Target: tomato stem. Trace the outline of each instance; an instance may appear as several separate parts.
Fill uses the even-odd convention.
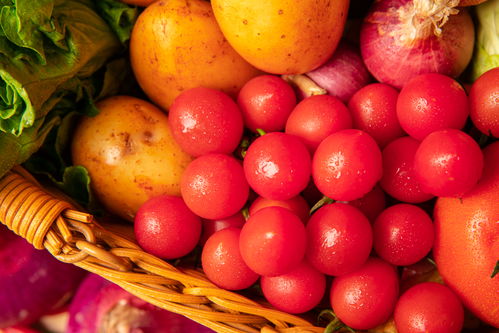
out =
[[[310,210],[309,214],[311,215],[317,210],[323,206],[334,202],[334,200],[326,196],[323,196]]]
[[[244,159],[245,156],[248,148],[250,144],[250,140],[246,137],[242,139],[240,144],[239,145],[240,156]]]
[[[245,220],[247,221],[249,217],[249,209],[250,208],[246,207],[242,209],[241,212]]]
[[[324,333],[340,332],[344,332],[345,330],[354,333],[356,332],[351,328],[346,325],[342,322],[340,320],[334,313],[331,309],[324,309],[326,310],[322,310],[318,316],[318,320],[322,320],[329,321],[329,322],[324,331]]]
[[[263,129],[257,128],[256,131],[260,136],[265,136],[263,135],[267,134]]]
[[[281,76],[285,81],[299,89],[305,96],[305,97],[309,97],[315,95],[323,95],[327,94],[327,90],[321,87],[311,79],[307,76],[302,74],[296,75],[283,75]]]
[[[427,259],[432,265],[436,267],[436,263],[432,258],[428,257],[427,258]]]

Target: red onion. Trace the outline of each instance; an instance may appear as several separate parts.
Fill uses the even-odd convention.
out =
[[[73,292],[79,284],[85,273],[74,265],[65,264],[55,259],[46,251],[36,250],[32,245],[3,226],[0,226],[0,328],[18,325],[25,325],[33,322],[43,315],[54,310],[68,301]]]
[[[360,55],[360,51],[352,44],[342,41],[330,59],[320,67],[305,74],[310,78],[318,85],[326,90],[328,94],[338,97],[346,104],[353,94],[361,88],[371,82],[371,77]]]
[[[466,9],[457,9],[460,0],[379,0],[374,3],[365,19],[361,29],[360,41],[362,57],[368,69],[378,81],[400,88],[411,78],[422,73],[437,72],[448,76],[457,77],[462,73],[472,57],[474,41],[474,28],[472,20]]]
[[[83,282],[77,292],[69,310],[69,321],[66,333],[92,333],[109,332],[132,333],[175,333],[179,332],[200,333],[214,332],[213,331],[183,316],[163,310],[140,299],[114,284],[94,274],[90,274]]]

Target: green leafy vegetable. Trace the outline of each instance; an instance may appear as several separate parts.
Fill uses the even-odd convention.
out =
[[[122,43],[125,44],[129,40],[132,28],[135,21],[138,15],[138,9],[135,7],[131,7],[121,2],[113,0],[101,0],[96,2],[99,9],[99,12],[102,16],[108,23],[114,31]]]
[[[49,133],[59,133],[58,126],[68,114],[76,110],[80,113],[90,115],[98,113],[93,101],[115,92],[123,76],[116,73],[124,66],[118,62],[114,62],[103,68],[110,60],[126,50],[121,42],[127,40],[136,16],[133,10],[126,10],[120,2],[113,0],[105,0],[105,6],[98,0],[0,0],[0,177],[13,166],[24,162],[34,153],[39,150],[45,139],[49,140]],[[66,167],[59,159],[53,166],[57,174],[63,175]],[[38,160],[39,166],[48,172],[50,162]],[[110,76],[108,69],[114,66],[116,70]],[[119,24],[115,28],[113,21]]]
[[[499,66],[499,0],[489,0],[475,7],[477,20],[477,39],[475,45],[475,53],[472,61],[471,78],[474,81],[482,74],[491,69]]]

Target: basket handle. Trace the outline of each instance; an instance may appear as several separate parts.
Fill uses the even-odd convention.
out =
[[[190,269],[181,269],[171,265],[167,262],[144,252],[135,243],[107,230],[97,223],[92,215],[77,210],[72,204],[42,189],[33,177],[22,168],[16,167],[7,173],[0,181],[0,221],[17,234],[25,239],[38,249],[46,249],[60,261],[73,264],[115,283],[136,296],[163,309],[183,315],[218,332],[231,333],[254,332],[323,332],[324,328],[314,326],[302,318],[269,308],[238,294],[218,288],[206,278],[202,272]]]

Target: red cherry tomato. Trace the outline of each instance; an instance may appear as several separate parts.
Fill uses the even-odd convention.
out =
[[[472,85],[469,97],[470,105],[470,116],[473,123],[482,133],[490,136],[499,137],[499,67],[496,67],[481,75]]]
[[[221,153],[230,154],[235,150],[241,139],[243,131],[243,121],[241,113],[236,103],[226,94],[218,90],[201,87],[184,90],[174,101],[169,111],[169,121],[175,141],[179,144],[184,151],[193,156],[197,157],[209,153]]]
[[[306,255],[307,259],[316,269],[325,274],[336,276],[348,273],[357,269],[363,265],[368,258],[372,248],[372,231],[371,226],[367,218],[356,208],[350,205],[339,203],[335,203],[323,206],[314,213],[309,220],[306,227],[308,244]]]
[[[372,223],[381,212],[385,209],[386,205],[386,197],[384,192],[377,184],[373,189],[362,197],[347,203],[359,209],[369,220]]]
[[[332,134],[322,141],[315,153],[313,157],[312,168],[312,175],[317,188],[325,195],[335,200],[342,201],[350,201],[360,198],[372,190],[382,175],[382,159],[380,150],[376,142],[366,133],[360,130],[354,129],[347,129]]]
[[[356,92],[349,101],[348,106],[352,116],[353,122],[353,127],[364,131],[373,137],[381,148],[393,140],[404,135],[404,132],[399,123],[396,110],[397,99],[399,94],[397,90],[389,85],[381,83],[374,83],[363,87]]]
[[[253,190],[261,196],[267,198],[277,200],[286,200],[296,196],[307,186],[311,173],[311,159],[308,150],[298,137],[292,135],[279,132],[274,132],[262,136],[256,139],[249,147],[244,159],[244,171],[248,182]]]
[[[291,211],[295,214],[304,222],[308,221],[310,208],[308,204],[305,199],[301,196],[297,196],[287,200],[275,200],[259,197],[250,205],[249,210],[249,214],[250,216],[254,214],[263,208],[273,206],[278,206],[289,209]]]
[[[325,293],[326,283],[326,279],[324,275],[312,267],[306,261],[302,261],[299,265],[289,272],[285,274],[273,277],[262,277],[260,282],[263,294],[270,304],[279,310],[294,314],[306,312],[317,306],[322,299]]]
[[[300,137],[309,149],[310,153],[314,151],[323,139],[329,135],[340,130],[352,128],[352,119],[349,111],[340,99],[336,97],[328,95],[315,95],[304,99],[295,107],[287,119],[285,132]]]
[[[302,260],[304,256],[306,247],[306,234],[303,222],[294,214],[288,209],[281,207],[274,206],[263,208],[250,217],[242,229],[240,239],[240,250],[244,261],[255,272],[263,276],[275,276],[284,274],[290,271],[298,265]]]
[[[181,257],[192,251],[198,243],[201,232],[201,220],[187,207],[182,198],[173,196],[164,195],[148,199],[138,210],[134,220],[134,231],[138,244],[147,252],[165,259],[173,259]]]
[[[448,128],[460,129],[464,126],[469,114],[468,98],[462,86],[455,80],[445,75],[434,73],[418,75],[405,84],[400,93],[397,102],[397,114],[401,127],[412,137],[418,140],[422,140],[429,134],[437,130]]]
[[[242,228],[242,227],[246,221],[242,213],[240,212],[228,217],[214,220],[202,219],[202,232],[199,244],[204,245],[209,237],[216,232],[225,229],[229,227]]]
[[[386,193],[398,200],[409,203],[420,203],[428,200],[434,197],[432,194],[425,192],[421,189],[421,185],[415,175],[414,168],[414,157],[419,146],[420,142],[413,138],[408,136],[396,139],[388,144],[382,151],[383,161],[383,175],[380,181],[380,185]]]
[[[432,220],[424,210],[416,206],[408,204],[396,204],[386,209],[378,216],[373,225],[374,248],[379,256],[386,261],[394,265],[405,266],[413,264],[417,262],[426,256],[432,248],[434,239],[434,230]]]
[[[433,282],[426,282],[415,285],[402,294],[396,305],[394,317],[396,328],[399,333],[456,333],[461,332],[464,320],[464,313],[462,304],[456,295],[447,287],[441,284]]]
[[[397,273],[395,267],[377,258],[370,258],[359,270],[334,278],[330,296],[333,311],[343,323],[354,329],[361,330],[365,330],[373,328],[387,321],[392,314],[398,297],[399,289],[399,283]]]
[[[428,135],[421,143],[416,152],[414,159],[414,170],[417,178],[421,184],[423,190],[440,197],[457,197],[461,196],[475,186],[480,178],[483,170],[483,155],[479,146],[469,135],[461,131],[453,129],[447,129],[434,132]]]
[[[262,75],[249,80],[241,89],[238,96],[237,101],[242,113],[246,127],[254,132],[258,129],[262,129],[266,132],[280,131],[284,129],[287,118],[296,105],[296,96],[293,89],[288,83],[278,76],[270,75]]]
[[[219,287],[230,290],[239,290],[247,288],[254,284],[258,280],[259,275],[251,270],[242,259],[239,248],[239,241],[241,229],[232,227],[228,227],[213,234],[207,241],[203,249],[201,259],[203,270],[208,278]]]
[[[208,219],[221,219],[232,215],[241,210],[248,198],[249,194],[249,186],[244,176],[244,172],[241,163],[231,156],[220,154],[208,154],[197,158],[188,165],[181,178],[181,193],[188,207],[195,213],[201,217]]]

